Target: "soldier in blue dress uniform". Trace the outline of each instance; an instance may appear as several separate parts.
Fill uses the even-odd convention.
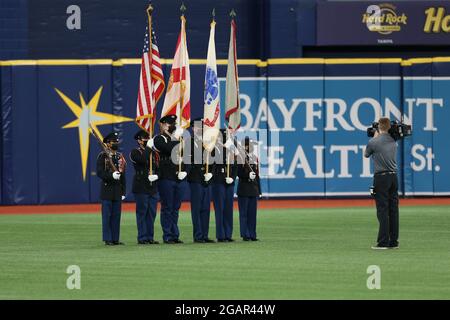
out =
[[[253,148],[256,143],[247,137],[245,139],[245,151],[242,156],[244,158],[242,162],[238,167],[238,173],[239,181],[237,190],[240,222],[240,235],[244,241],[257,241],[258,239],[256,233],[257,211],[257,201],[261,194],[258,159],[253,153]]]
[[[125,172],[126,162],[122,154],[118,150],[118,133],[114,132],[107,135],[103,140],[105,147],[104,151],[98,154],[96,168],[97,175],[101,180],[101,186],[100,197],[102,201],[102,226],[103,240],[106,245],[123,245],[124,243],[119,241],[120,233],[121,207],[122,202],[125,198],[126,188]]]
[[[159,156],[159,171],[158,188],[161,204],[161,214],[160,218],[163,231],[163,237],[164,243],[170,244],[183,243],[179,238],[180,234],[178,224],[179,211],[182,199],[186,186],[186,179],[187,173],[183,162],[181,166],[181,170],[179,170],[179,156],[175,156],[172,160],[172,152],[174,148],[179,148],[180,138],[183,133],[183,129],[176,126],[177,115],[166,115],[160,119],[160,134],[151,139],[147,142],[147,146],[158,152]],[[178,150],[174,150],[173,154],[177,154]]]
[[[190,188],[191,215],[193,227],[193,238],[195,243],[212,243],[216,241],[208,238],[210,217],[211,193],[210,186],[211,178],[213,177],[212,170],[212,164],[206,165],[205,150],[202,137],[203,119],[199,118],[191,122],[191,126],[193,129],[193,135],[190,140],[190,162],[188,168],[188,180]],[[210,154],[206,155],[211,160]]]
[[[235,161],[235,156],[234,152],[235,144],[232,140],[227,138],[226,129],[221,129],[221,136],[219,137],[217,146],[214,151],[218,153],[215,156],[216,163],[215,161],[213,168],[212,191],[212,195],[215,213],[216,229],[216,237],[218,242],[230,242],[234,241],[232,237],[233,229],[233,208],[235,181],[237,174],[237,165]],[[224,148],[223,141],[226,141]]]
[[[159,198],[157,187],[157,182],[158,178],[157,171],[157,160],[154,152],[146,146],[149,139],[149,134],[144,130],[140,130],[135,134],[134,139],[138,142],[138,147],[132,150],[130,154],[130,158],[134,166],[135,172],[132,189],[136,202],[136,218],[138,234],[137,239],[137,244],[159,244],[154,239],[154,223],[156,216],[157,205]],[[150,171],[150,157],[152,157],[152,171]]]

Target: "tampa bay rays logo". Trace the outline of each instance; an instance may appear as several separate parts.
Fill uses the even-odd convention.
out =
[[[217,97],[219,93],[219,90],[217,76],[216,72],[211,68],[207,67],[206,73],[205,86],[205,95],[204,100],[206,104],[211,105],[211,104]]]
[[[88,160],[89,146],[90,143],[89,138],[91,128],[102,140],[102,136],[97,126],[133,121],[134,119],[126,117],[97,111],[103,87],[100,87],[92,98],[91,98],[87,104],[81,92],[79,93],[80,103],[77,103],[68,97],[62,92],[56,88],[53,88],[76,117],[76,119],[65,125],[62,129],[74,128],[78,128],[79,139],[83,180],[86,181],[86,176]]]
[[[204,100],[206,105],[212,106],[214,102],[217,98],[219,94],[219,88],[217,76],[216,71],[211,68],[207,65],[205,80],[205,93]],[[213,127],[215,124],[218,118],[220,110],[219,107],[219,102],[217,101],[213,119],[207,119],[209,118],[204,119],[204,123],[206,126]]]

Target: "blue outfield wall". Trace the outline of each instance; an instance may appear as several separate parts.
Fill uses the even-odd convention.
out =
[[[450,59],[446,58],[402,60],[393,59],[270,59],[266,62],[255,60],[241,60],[239,64],[242,135],[257,135],[264,145],[261,149],[262,185],[264,195],[269,197],[340,196],[369,196],[368,189],[372,182],[372,168],[370,160],[362,157],[367,143],[366,128],[381,116],[399,120],[403,114],[405,121],[413,124],[413,136],[399,142],[399,155],[401,193],[405,195],[450,195],[450,152],[447,145],[450,134],[450,89]],[[0,62],[1,183],[0,188],[0,204],[98,203],[99,181],[95,174],[95,161],[100,148],[94,138],[84,139],[74,121],[88,108],[94,111],[123,117],[118,123],[97,125],[103,136],[114,129],[120,133],[122,150],[127,156],[135,144],[133,136],[138,129],[134,122],[139,70],[139,60],[68,60],[6,61]],[[203,114],[203,95],[204,61],[193,59],[191,66],[191,81],[192,118]],[[225,89],[226,61],[221,61],[218,68],[223,106]],[[133,171],[130,161],[127,174],[128,188],[127,200],[132,202],[131,186]],[[164,64],[164,74],[169,75],[170,65]],[[162,105],[162,99],[158,105],[159,112]]]

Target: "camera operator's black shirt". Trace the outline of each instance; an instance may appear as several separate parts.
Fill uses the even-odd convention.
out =
[[[373,156],[374,166],[374,173],[391,172],[397,172],[396,156],[397,150],[397,144],[393,138],[388,134],[380,134],[379,136],[370,140],[367,145],[365,152],[365,157]]]

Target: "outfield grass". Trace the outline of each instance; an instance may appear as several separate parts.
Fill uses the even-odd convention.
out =
[[[105,247],[101,241],[101,219],[99,214],[33,215],[0,215],[0,299],[409,299],[450,299],[450,207],[445,206],[429,207],[402,207],[400,213],[400,250],[374,251],[370,249],[376,237],[377,225],[374,208],[301,209],[260,210],[258,218],[258,242],[244,242],[240,240],[233,243],[192,244],[192,230],[189,213],[180,214],[181,239],[186,240],[184,245],[136,246],[136,226],[134,214],[127,213],[122,216],[121,239],[127,246]],[[77,264],[81,269],[81,290],[67,290],[66,285],[66,267]],[[368,290],[366,286],[368,265],[378,265],[381,269],[381,290]],[[162,238],[158,215],[156,238]],[[236,214],[234,236],[238,239],[238,223]],[[212,213],[211,234],[214,238],[214,219]]]

